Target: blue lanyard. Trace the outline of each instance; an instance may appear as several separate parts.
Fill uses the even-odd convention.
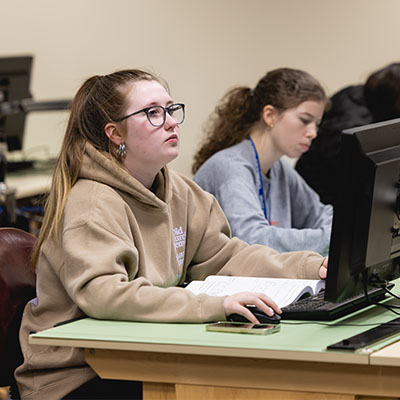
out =
[[[269,222],[267,210],[267,208],[264,191],[260,163],[258,154],[254,143],[252,139],[249,137],[248,139],[250,142],[253,148],[256,159],[257,173],[258,171],[259,179],[259,183],[258,194],[262,205],[263,211],[265,218],[269,224]],[[270,188],[270,183],[268,183],[268,193],[267,191],[269,209],[271,213],[271,209]]]

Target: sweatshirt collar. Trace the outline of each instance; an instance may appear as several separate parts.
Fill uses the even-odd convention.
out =
[[[155,188],[154,193],[132,176],[119,164],[106,153],[101,152],[88,143],[86,143],[84,154],[79,175],[80,178],[90,179],[107,185],[117,190],[126,192],[134,197],[144,205],[160,208],[164,208],[169,201],[171,196],[171,192],[168,168],[166,167],[162,168],[156,177],[154,186]]]

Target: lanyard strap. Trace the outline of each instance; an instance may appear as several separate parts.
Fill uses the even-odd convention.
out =
[[[249,137],[248,139],[250,142],[253,148],[256,159],[257,173],[258,171],[259,180],[259,184],[258,193],[262,206],[263,211],[265,218],[269,224],[269,222],[267,210],[267,208],[264,191],[260,163],[258,153],[256,149],[255,145],[252,139]],[[268,199],[268,203],[270,212],[271,212],[271,208],[270,189],[270,183],[268,183],[268,193],[267,191]]]

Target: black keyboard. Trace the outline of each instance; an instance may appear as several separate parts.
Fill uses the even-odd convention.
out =
[[[333,320],[346,315],[363,308],[370,306],[372,301],[374,303],[384,299],[386,294],[385,290],[380,288],[370,290],[368,293],[369,301],[363,293],[362,295],[347,299],[339,303],[335,303],[324,300],[324,293],[323,291],[318,294],[307,297],[282,308],[281,319],[302,320]]]

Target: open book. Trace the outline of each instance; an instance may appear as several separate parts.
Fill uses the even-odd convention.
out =
[[[325,288],[325,280],[319,280],[296,279],[274,278],[247,277],[212,275],[207,277],[204,281],[192,281],[185,288],[196,294],[203,293],[214,296],[222,296],[229,295],[244,291],[253,292],[264,293],[272,299],[282,308],[296,301],[304,295],[309,294],[316,294]]]

